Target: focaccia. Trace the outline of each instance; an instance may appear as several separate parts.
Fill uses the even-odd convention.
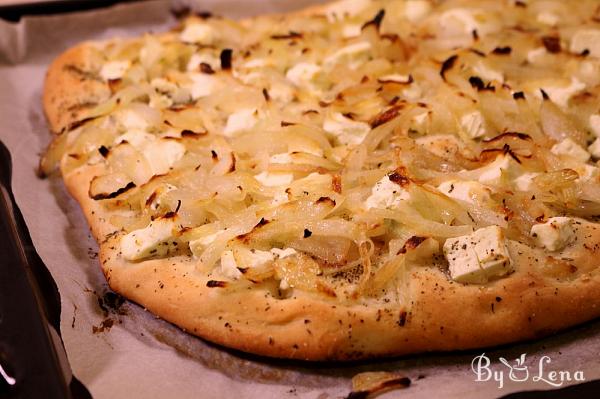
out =
[[[100,246],[100,264],[111,289],[193,334],[232,348],[273,357],[341,360],[483,347],[543,336],[600,315],[600,276],[597,258],[600,240],[600,172],[595,162],[600,156],[600,14],[597,1],[504,1],[347,0],[284,15],[268,15],[240,21],[204,14],[190,16],[172,31],[135,38],[83,43],[59,56],[48,69],[43,99],[49,125],[56,136],[40,163],[44,175],[58,168],[69,191],[79,203]]]

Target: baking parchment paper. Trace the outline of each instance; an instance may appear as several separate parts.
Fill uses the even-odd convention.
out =
[[[162,32],[177,22],[169,11],[175,3],[163,1],[150,1],[122,5],[97,11],[51,16],[25,18],[15,25],[0,20],[0,139],[7,144],[13,159],[13,186],[15,197],[28,225],[34,245],[56,281],[62,299],[61,333],[73,373],[83,382],[95,398],[221,398],[230,397],[259,398],[336,398],[346,396],[350,390],[350,378],[358,372],[387,370],[401,373],[411,378],[413,384],[407,390],[389,392],[380,397],[407,397],[490,398],[521,390],[554,388],[549,384],[533,378],[539,374],[540,359],[548,355],[541,375],[547,377],[550,370],[570,372],[572,381],[563,384],[575,383],[573,374],[579,370],[587,381],[600,378],[600,322],[593,322],[538,342],[501,347],[485,352],[492,362],[489,368],[504,377],[502,390],[496,380],[477,382],[471,366],[474,357],[483,354],[482,350],[457,353],[416,355],[399,359],[346,364],[334,363],[318,364],[265,359],[221,348],[186,334],[176,327],[155,317],[138,306],[106,294],[108,289],[97,260],[97,246],[91,237],[79,207],[66,192],[59,178],[39,179],[35,174],[39,156],[51,138],[40,106],[44,73],[50,61],[69,47],[84,40],[135,36],[147,31]],[[203,0],[193,6],[231,17],[241,17],[260,13],[294,9],[318,1],[264,0]],[[514,379],[523,379],[524,367],[528,367],[529,376],[524,382],[510,380],[509,369],[497,360],[504,356],[512,365],[524,352],[527,356],[520,370],[514,370]]]

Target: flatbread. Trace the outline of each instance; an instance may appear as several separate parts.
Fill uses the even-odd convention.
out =
[[[85,43],[63,53],[49,68],[44,91],[44,106],[51,130],[59,135],[49,153],[60,151],[60,166],[66,187],[82,208],[100,248],[100,263],[111,289],[188,332],[221,345],[266,356],[313,360],[348,360],[431,351],[443,351],[485,347],[544,336],[600,315],[600,276],[595,259],[600,243],[599,225],[585,212],[578,187],[573,209],[565,209],[565,202],[544,201],[553,214],[541,216],[540,225],[550,217],[567,215],[575,220],[568,243],[554,252],[536,245],[536,239],[514,232],[519,210],[507,205],[507,243],[512,269],[507,275],[495,276],[482,283],[462,283],[454,281],[441,250],[398,271],[378,292],[353,294],[366,266],[339,273],[338,280],[353,279],[343,296],[343,282],[325,289],[305,289],[283,284],[275,277],[237,285],[246,277],[228,278],[219,274],[217,265],[208,272],[201,267],[202,257],[185,249],[171,248],[162,256],[125,260],[122,237],[149,224],[151,218],[128,215],[129,198],[145,186],[141,185],[95,200],[89,186],[96,177],[116,172],[108,160],[117,146],[115,126],[97,107],[124,88],[131,76],[106,81],[99,72],[108,61],[97,55],[107,48],[106,55],[116,60],[140,53],[139,40],[128,46],[117,40],[107,43]],[[507,52],[514,56],[527,52],[511,42],[511,50],[502,50],[504,34],[539,38],[549,32],[572,44],[579,22],[574,16],[586,16],[587,29],[599,28],[597,22],[587,20],[594,2],[581,2],[568,18],[556,10],[558,21],[548,26],[547,17],[529,22],[539,30],[530,34],[528,24],[507,34],[509,23],[529,21],[537,8],[535,1],[525,7],[519,2],[502,8],[503,25],[498,27],[496,2],[447,2],[437,7],[426,1],[411,1],[423,10],[410,15],[405,2],[366,2],[361,9],[356,1],[340,3],[285,16],[269,16],[240,22],[243,27],[271,26],[272,34],[288,35],[282,40],[300,47],[314,25],[359,25],[359,38],[348,37],[349,43],[359,43],[374,34],[392,43],[402,40],[405,52],[418,60],[421,53],[410,47],[422,43],[435,58],[422,63],[436,64],[436,77],[445,90],[461,92],[476,103],[499,105],[482,96],[520,101],[513,93],[524,92],[533,122],[529,125],[507,120],[507,126],[497,126],[489,106],[480,108],[485,117],[485,133],[473,139],[459,121],[447,130],[472,147],[459,155],[468,158],[470,149],[478,148],[473,165],[482,167],[504,156],[514,156],[525,164],[539,155],[515,153],[520,141],[534,141],[547,158],[550,146],[559,141],[539,120],[544,101],[557,102],[552,91],[546,100],[536,98],[535,82],[522,82],[514,76],[531,72],[528,66],[518,67],[501,63]],[[356,84],[399,87],[397,102],[379,107],[371,118],[365,118],[359,103],[354,105],[356,115],[343,116],[353,122],[370,122],[370,134],[380,126],[395,124],[403,114],[422,106],[431,115],[436,115],[440,107],[413,105],[440,98],[426,93],[404,93],[404,88],[424,81],[425,77],[410,60],[403,60],[404,68],[371,66],[380,79],[360,79]],[[571,96],[584,92],[596,98],[598,83],[586,80],[585,63],[596,69],[599,64],[592,48],[585,57],[562,48],[558,54],[548,50],[541,57],[563,57],[584,71],[577,75],[584,87]],[[418,190],[445,173],[454,178],[458,176],[451,166],[430,174],[430,181],[414,174],[413,164],[394,163],[379,174],[398,173]],[[588,138],[591,130],[573,110],[590,115],[587,99],[568,99],[562,110],[576,131]],[[391,135],[404,138],[397,148],[410,144],[413,149],[418,137],[441,133],[434,119],[422,133],[396,126]],[[184,145],[224,134],[225,119],[221,125],[187,133],[170,140]],[[316,112],[324,114],[339,101],[352,101],[351,88],[339,97],[313,95],[310,105],[321,100]],[[495,66],[480,66],[481,79],[460,87],[460,74],[481,59]],[[232,71],[222,71],[215,65],[213,76],[241,80],[241,49],[235,49]],[[99,144],[90,149],[76,140],[94,129],[106,129],[91,143],[102,143],[109,155],[98,154]],[[388,254],[390,240],[386,238],[372,258],[372,280],[382,266],[376,261]],[[459,156],[453,149],[447,154],[430,146],[440,166]],[[505,196],[535,196],[540,190],[518,194],[511,185],[493,190]],[[492,139],[519,125],[530,139],[507,136],[495,139],[499,149]],[[423,240],[406,241],[396,256],[408,256]],[[181,221],[180,203],[170,213],[154,214],[155,221],[171,218]],[[566,68],[557,73],[553,69],[542,88],[563,84],[555,75],[573,71]],[[186,28],[158,36],[162,41],[179,40]],[[212,24],[214,19],[193,18],[184,26]],[[571,166],[575,161],[568,155],[555,155],[556,162]],[[450,21],[448,31],[430,32],[443,19]],[[175,163],[166,177],[155,177],[148,184],[165,179],[184,167]],[[477,28],[477,33],[457,34],[455,25]],[[319,175],[342,173],[352,166],[340,160],[341,170],[327,170]],[[303,104],[307,95],[294,93],[295,100],[280,100],[284,103]],[[396,39],[386,21],[402,22]],[[236,168],[245,168],[246,158],[236,153]],[[600,184],[592,169],[588,187]],[[307,265],[294,257],[274,260]],[[280,101],[267,91],[265,103]],[[366,178],[370,188],[363,197],[374,191],[373,178]],[[306,259],[317,259],[323,269],[330,267],[313,254]],[[118,119],[117,110],[128,105],[117,104],[111,118]],[[342,139],[328,136],[335,149]],[[168,106],[175,110],[193,106],[172,104]],[[386,9],[382,20],[376,22],[379,9]],[[52,156],[47,155],[42,164],[46,170]],[[447,112],[466,112],[447,105]],[[309,112],[303,123],[315,123]],[[323,171],[323,166],[312,165],[311,171]],[[200,53],[205,45],[189,46]],[[469,19],[475,12],[484,15],[479,19]],[[125,227],[118,221],[135,219]],[[294,31],[295,26],[306,26],[306,31]],[[537,71],[551,71],[545,63]],[[492,73],[503,69],[500,80]],[[478,20],[490,19],[490,27]],[[348,144],[351,150],[364,144]],[[444,240],[432,234],[441,246]],[[235,245],[246,245],[236,237]],[[430,37],[445,34],[444,40]],[[295,171],[306,176],[309,170]],[[214,92],[200,98],[218,96]],[[253,129],[243,134],[259,134]],[[134,224],[137,217],[144,226]],[[418,37],[408,40],[410,32]],[[88,151],[73,152],[74,147]],[[471,173],[468,180],[479,178]],[[240,269],[253,269],[243,264]]]

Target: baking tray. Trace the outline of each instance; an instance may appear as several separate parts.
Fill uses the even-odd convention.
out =
[[[21,214],[14,200],[11,190],[11,159],[7,148],[0,141],[0,238],[0,310],[0,365],[2,369],[0,380],[0,397],[29,398],[91,398],[84,386],[71,376],[59,333],[60,307],[60,298],[55,284],[48,271],[36,252]]]

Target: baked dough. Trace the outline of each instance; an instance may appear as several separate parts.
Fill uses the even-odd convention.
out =
[[[94,178],[109,173],[109,166],[102,162],[86,162],[75,168],[69,165],[73,158],[66,154],[61,161],[62,174],[68,190],[81,206],[100,248],[100,262],[108,283],[113,290],[190,333],[225,346],[266,356],[312,360],[346,360],[399,355],[429,351],[445,351],[485,347],[541,337],[600,316],[600,276],[595,259],[600,243],[599,224],[581,219],[569,244],[558,253],[551,253],[526,241],[508,240],[508,248],[515,270],[508,275],[480,284],[464,284],[451,280],[444,260],[408,268],[405,289],[406,303],[373,299],[357,301],[341,299],[296,288],[287,296],[273,296],[272,286],[257,284],[245,289],[209,287],[210,276],[198,270],[197,259],[188,253],[175,253],[164,257],[127,261],[122,254],[122,237],[127,234],[110,221],[116,212],[90,197],[90,184]],[[44,92],[44,107],[51,130],[62,135],[77,128],[86,110],[111,98],[111,85],[92,73],[102,61],[95,58],[93,49],[97,44],[84,43],[64,53],[53,62],[48,71]],[[426,12],[436,15],[450,7],[477,7],[470,2],[449,2]],[[320,7],[304,11],[305,18],[321,18],[328,8]],[[288,16],[262,17],[258,20],[298,18],[300,13]],[[486,44],[486,36],[479,31],[479,41]],[[367,22],[373,15],[355,17]],[[251,27],[255,20],[241,22]],[[488,39],[495,46],[494,37]]]

